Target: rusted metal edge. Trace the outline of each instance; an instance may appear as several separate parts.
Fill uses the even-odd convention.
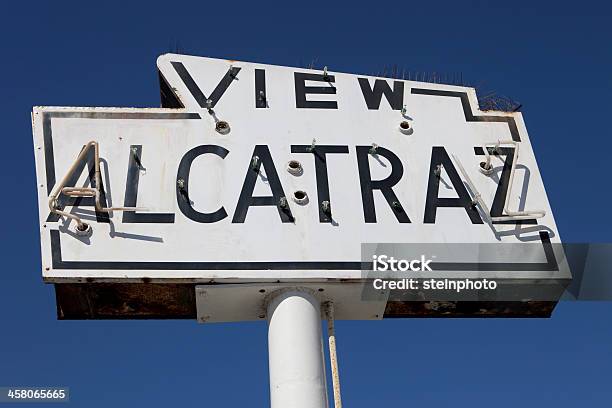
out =
[[[54,285],[56,294],[57,316],[59,320],[102,319],[196,319],[195,284],[121,283],[63,283]],[[529,317],[546,318],[550,317],[557,302],[553,301],[468,301],[445,302],[425,301],[411,302],[391,301],[386,304],[384,318],[483,317]]]
[[[398,302],[392,301],[387,303],[384,315],[384,318],[416,318],[452,317],[461,318],[476,317],[480,318],[489,317],[520,317],[549,318],[551,315],[557,302],[553,301],[467,301],[445,302],[438,301],[424,302]]]

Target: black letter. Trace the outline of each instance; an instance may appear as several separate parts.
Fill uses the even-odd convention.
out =
[[[325,76],[321,74],[302,73],[294,72],[295,83],[296,105],[297,108],[310,108],[333,109],[337,109],[337,101],[306,101],[306,94],[336,94],[336,88],[330,84],[336,80],[333,75]],[[328,86],[321,87],[305,86],[305,80],[315,81],[328,82]]]
[[[376,151],[376,155],[384,157],[389,160],[391,167],[391,173],[385,180],[372,181],[369,164],[369,158],[371,146],[356,146],[357,157],[361,188],[364,217],[366,223],[376,223],[376,216],[373,193],[374,190],[380,190],[386,200],[393,210],[394,215],[400,223],[410,223],[410,220],[392,189],[401,179],[403,174],[403,166],[399,158],[393,152],[381,147],[377,147]]]
[[[501,153],[497,153],[495,148],[491,147],[488,147],[489,154],[492,155],[501,154],[506,156],[503,167],[490,212],[491,217],[498,217],[503,216],[504,207],[506,199],[509,183],[510,173],[513,162],[514,148],[510,147],[499,147]],[[493,224],[537,224],[537,219],[527,219],[525,220],[514,220],[494,221]],[[484,155],[483,147],[475,147],[474,150],[476,155]]]
[[[130,145],[130,157],[128,163],[128,168],[124,200],[124,207],[136,207],[139,181],[139,176],[141,167],[142,149],[142,145]],[[175,223],[175,213],[138,213],[135,211],[124,211],[122,221],[124,223]]]
[[[206,103],[207,99],[211,99],[211,104],[210,108],[214,108],[214,107],[242,68],[238,67],[231,67],[213,91],[209,98],[205,96],[197,85],[194,80],[181,62],[171,62],[171,64],[177,72],[181,79],[184,83],[201,108],[209,108]]]
[[[329,190],[327,166],[326,163],[326,154],[330,153],[349,153],[348,146],[334,145],[317,145],[313,151],[310,145],[292,145],[291,148],[292,153],[313,153],[315,158],[315,169],[317,188],[318,203],[320,222],[323,223],[331,223],[332,219],[331,204],[328,212],[324,211],[321,204],[323,201],[327,201],[331,203]]]
[[[86,165],[88,168],[88,179],[90,187],[95,188],[94,146],[90,146],[85,158],[77,163],[68,180],[64,187],[75,187]],[[60,193],[57,198],[57,210],[63,210],[66,206],[79,207],[89,206],[95,208],[95,197],[69,197]],[[96,210],[95,213],[97,223],[110,223],[109,213],[105,212],[100,212]],[[100,202],[103,207],[108,207],[102,179],[100,181]],[[54,213],[50,213],[47,218],[47,222],[57,222],[61,215]],[[87,185],[82,186],[87,188]]]
[[[443,146],[434,146],[432,149],[427,193],[424,218],[424,223],[435,223],[437,207],[463,207],[467,213],[470,219],[473,224],[482,224],[483,222],[468,193],[463,183]],[[443,166],[459,198],[442,198],[438,197],[441,174],[436,175],[437,169],[441,170]]]
[[[228,215],[223,207],[212,213],[202,213],[195,210],[192,206],[189,197],[188,191],[190,170],[193,160],[200,155],[210,153],[217,155],[223,159],[229,153],[227,149],[216,145],[201,145],[192,149],[185,154],[181,160],[177,174],[177,180],[176,191],[179,208],[184,215],[192,220],[202,223],[213,223],[223,219]]]
[[[383,93],[384,94],[390,105],[393,110],[402,110],[404,89],[404,83],[401,81],[394,81],[393,89],[392,91],[386,80],[382,80],[376,79],[373,91],[370,87],[369,80],[366,78],[358,78],[358,81],[365,99],[368,109],[373,110],[379,109],[382,97]]]
[[[285,208],[280,207],[280,199],[285,196],[284,192],[277,173],[271,156],[267,146],[263,145],[256,145],[252,157],[258,156],[257,164],[250,163],[247,172],[233,218],[231,223],[243,223],[245,219],[250,206],[276,206],[281,219],[283,223],[293,222],[294,219],[288,206],[288,202]],[[264,166],[267,179],[272,192],[272,196],[257,197],[253,197],[253,193],[257,179],[262,165]]]

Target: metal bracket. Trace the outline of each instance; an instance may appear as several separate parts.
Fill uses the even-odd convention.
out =
[[[358,282],[290,283],[263,283],[231,284],[199,285],[195,286],[196,296],[197,318],[199,323],[220,322],[253,321],[266,319],[267,302],[271,294],[283,289],[300,287],[307,290],[320,300],[321,304],[328,302],[333,302],[335,309],[335,318],[339,320],[382,320],[388,297],[388,291],[381,291],[377,300],[362,300],[362,294],[365,283]],[[324,314],[321,318],[326,318]]]

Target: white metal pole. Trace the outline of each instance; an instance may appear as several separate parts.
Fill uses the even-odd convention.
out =
[[[296,288],[279,292],[268,304],[267,311],[269,324],[268,335],[270,390],[271,408],[328,408],[322,339],[320,302],[308,291]]]

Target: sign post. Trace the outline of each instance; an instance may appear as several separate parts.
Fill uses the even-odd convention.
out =
[[[267,308],[269,325],[268,332],[268,342],[271,408],[328,408],[321,326],[321,309],[319,301],[308,289],[300,288],[289,288],[272,294],[271,300]]]

